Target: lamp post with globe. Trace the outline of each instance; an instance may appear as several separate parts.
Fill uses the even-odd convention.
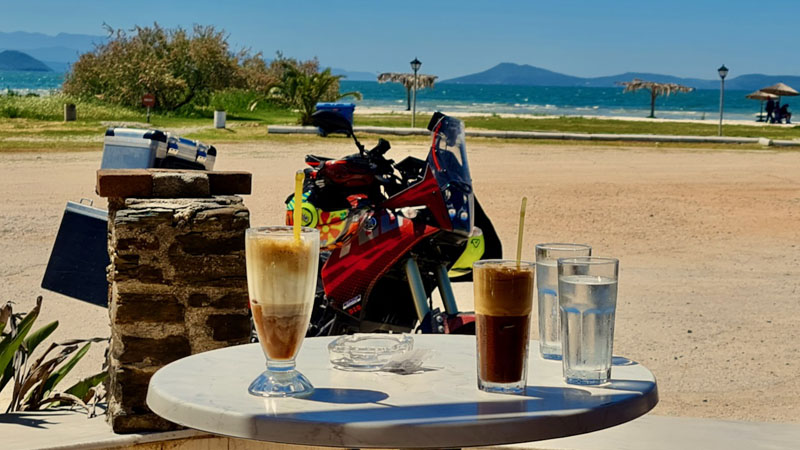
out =
[[[410,62],[412,69],[414,73],[413,98],[412,107],[412,128],[416,127],[415,126],[416,104],[417,80],[417,75],[419,70],[421,66],[421,62],[416,58]]]
[[[719,105],[720,116],[718,134],[720,136],[722,136],[723,109],[724,101],[724,80],[730,70],[723,65],[717,70],[721,80],[720,97],[720,107]]]

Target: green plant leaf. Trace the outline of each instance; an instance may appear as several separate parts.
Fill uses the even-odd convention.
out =
[[[52,334],[59,325],[59,321],[53,321],[37,330],[29,335],[24,341],[24,345],[29,355],[32,354],[35,349],[41,342]]]
[[[46,398],[47,396],[64,377],[69,373],[82,357],[86,354],[92,343],[87,343],[66,363],[58,369],[53,372],[44,383],[42,392],[44,392],[43,398]]]
[[[58,326],[58,321],[54,321],[35,331],[25,338],[23,342],[23,347],[26,349],[28,357],[32,354],[36,347],[54,331]],[[0,391],[2,391],[5,386],[13,376],[13,365],[9,364],[5,369],[0,380]]]
[[[36,306],[20,321],[16,336],[8,336],[0,340],[0,372],[5,373],[6,368],[12,360],[14,355],[32,327],[34,322],[38,316],[41,304],[41,297],[38,297]]]
[[[76,397],[86,401],[86,396],[89,390],[90,389],[105,381],[108,375],[108,371],[104,371],[83,379],[67,389],[64,393],[73,395]]]

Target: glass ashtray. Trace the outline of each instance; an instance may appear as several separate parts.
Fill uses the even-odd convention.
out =
[[[351,371],[378,371],[393,358],[408,352],[413,349],[413,338],[407,334],[377,334],[358,334],[341,336],[330,343],[328,347],[330,361],[336,369]]]

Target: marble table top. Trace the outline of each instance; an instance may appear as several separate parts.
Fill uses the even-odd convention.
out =
[[[406,375],[382,372],[349,372],[333,369],[329,362],[327,345],[333,338],[306,338],[297,360],[298,369],[315,385],[315,392],[306,399],[254,397],[247,392],[248,384],[265,369],[265,359],[258,344],[237,346],[194,355],[174,362],[159,370],[151,379],[147,399],[148,406],[161,417],[188,427],[222,435],[281,443],[356,448],[382,447],[421,448],[446,448],[493,445],[540,440],[585,433],[618,425],[647,413],[658,403],[656,381],[652,373],[640,364],[615,356],[611,382],[599,387],[571,386],[563,382],[561,362],[538,358],[538,343],[531,340],[527,389],[524,396],[490,394],[477,390],[474,336],[433,335],[414,335],[415,348],[433,348],[434,354],[421,372]]]

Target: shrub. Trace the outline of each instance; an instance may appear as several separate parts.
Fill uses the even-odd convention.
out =
[[[180,28],[167,30],[154,23],[153,27],[136,27],[131,35],[122,30],[109,29],[109,39],[106,43],[98,45],[93,51],[83,54],[68,73],[62,89],[65,93],[83,97],[95,96],[114,103],[132,107],[140,106],[142,94],[150,92],[155,95],[157,107],[168,110],[174,110],[195,101],[206,101],[213,91],[241,85],[245,82],[239,66],[239,60],[245,58],[246,54],[233,54],[223,31],[218,31],[212,26],[195,25],[191,32]]]
[[[308,125],[312,123],[311,118],[317,103],[321,101],[335,101],[350,96],[360,99],[362,94],[355,92],[339,93],[339,80],[343,77],[339,75],[332,75],[329,67],[321,72],[309,68],[305,70],[297,65],[284,60],[283,64],[284,72],[282,82],[279,86],[273,89],[273,95],[281,99],[289,105],[299,109],[300,113],[299,122],[303,125]]]

